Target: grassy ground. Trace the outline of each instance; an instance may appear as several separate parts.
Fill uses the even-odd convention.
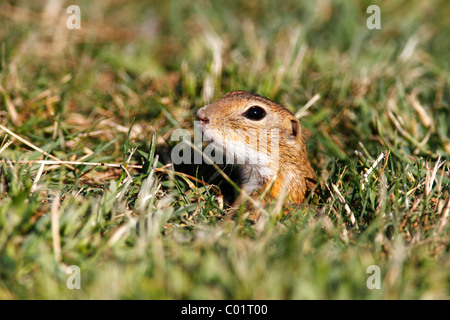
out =
[[[184,299],[303,299],[322,298],[395,299],[450,298],[449,174],[450,146],[450,3],[446,1],[380,1],[381,30],[369,30],[366,26],[368,1],[257,1],[152,1],[46,1],[36,2],[21,0],[0,3],[0,299],[133,298]],[[275,100],[301,116],[301,123],[312,133],[307,145],[320,181],[318,192],[304,205],[285,216],[272,209],[255,225],[242,214],[231,220],[224,220],[228,207],[225,183],[218,188],[205,184],[210,176],[200,174],[205,166],[175,169],[170,165],[171,133],[181,127],[192,133],[196,109],[234,89],[253,91]],[[66,9],[69,4],[78,4],[81,10],[81,29],[68,30]],[[81,289],[69,289],[67,269],[71,264],[80,267]],[[372,274],[366,270],[373,264],[380,268],[380,289],[370,290],[365,283]],[[103,162],[112,166],[40,164],[33,160]],[[382,152],[385,156],[363,180],[365,175]]]

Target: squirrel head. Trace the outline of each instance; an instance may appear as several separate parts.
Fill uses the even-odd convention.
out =
[[[302,133],[300,123],[291,112],[282,106],[262,96],[247,91],[232,91],[227,94],[217,101],[207,105],[198,110],[197,115],[203,134],[213,145],[217,150],[225,155],[228,163],[236,164],[241,168],[244,185],[249,192],[264,185],[270,180],[279,176],[290,176],[292,172],[281,172],[285,170],[290,171],[289,167],[295,167],[306,162],[310,166]]]

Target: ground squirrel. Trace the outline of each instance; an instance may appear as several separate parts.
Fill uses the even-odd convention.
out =
[[[316,175],[311,165],[308,157],[300,123],[287,109],[264,97],[256,94],[244,91],[232,91],[217,101],[207,105],[198,110],[197,115],[204,136],[212,143],[214,147],[223,152],[228,163],[235,163],[240,167],[244,191],[255,197],[266,191],[265,199],[272,200],[286,194],[291,202],[299,204],[304,202],[309,193],[314,187],[316,183]]]

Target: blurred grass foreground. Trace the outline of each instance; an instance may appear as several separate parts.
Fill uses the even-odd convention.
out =
[[[0,299],[450,299],[450,171],[450,1],[377,1],[381,19],[379,30],[367,27],[369,1],[123,1],[45,1],[5,0],[0,5]],[[318,190],[307,203],[285,215],[279,207],[268,207],[268,214],[254,224],[242,213],[226,220],[230,197],[237,195],[208,167],[177,168],[171,165],[170,151],[176,143],[170,138],[175,129],[183,128],[192,133],[196,110],[232,90],[253,91],[281,103],[299,117],[310,138],[306,146],[319,178]]]

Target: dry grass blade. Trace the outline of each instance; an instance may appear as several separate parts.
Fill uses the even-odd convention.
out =
[[[0,155],[2,154],[4,150],[6,150],[9,146],[10,145],[14,142],[13,141],[9,141],[3,145],[0,149]]]
[[[34,192],[37,188],[38,183],[41,177],[44,170],[45,165],[46,164],[42,163],[36,176],[32,186],[30,190],[30,192]]]
[[[436,177],[437,172],[442,165],[444,165],[445,161],[444,159],[442,162],[440,160],[441,158],[440,155],[434,166],[432,172],[430,167],[429,169],[428,167],[425,183],[425,194],[427,197],[430,193],[432,189],[433,184]]]
[[[9,96],[1,84],[0,85],[0,94],[1,92],[4,96],[4,101],[9,115],[12,121],[15,125],[19,125],[20,123],[19,116],[16,109],[14,104],[12,103],[10,98]]]
[[[432,117],[429,116],[425,109],[419,102],[417,98],[417,91],[412,91],[414,92],[406,96],[407,100],[416,111],[418,114],[421,121],[426,128],[432,128],[434,127],[434,123]]]
[[[2,125],[0,125],[0,129],[6,132],[18,140],[35,150],[41,153],[46,156],[47,156],[56,161],[61,161],[60,159],[45,151],[28,141],[21,137]],[[74,167],[68,164],[63,164],[66,165],[69,169],[73,170],[77,170]]]
[[[442,213],[442,216],[439,225],[437,229],[437,233],[441,233],[443,229],[447,223],[449,219],[450,205],[450,198],[448,198]]]
[[[364,175],[363,178],[364,180],[362,184],[362,188],[364,191],[364,182],[368,182],[368,177],[372,172],[378,165],[385,156],[385,154],[386,153],[382,152],[375,161],[372,165]]]
[[[54,160],[21,160],[15,161],[9,160],[7,161],[0,161],[1,163],[24,164],[33,164],[56,165],[75,165],[92,166],[96,166],[116,168],[122,168],[123,166],[122,164],[118,163],[91,162],[72,161]],[[127,165],[127,168],[137,169],[141,169],[144,167],[141,165]]]
[[[59,222],[59,212],[60,198],[60,194],[56,194],[58,195],[54,198],[51,208],[51,228],[52,242],[55,260],[59,262],[61,261],[61,243],[59,229],[60,229]]]
[[[344,208],[349,217],[352,224],[352,225],[356,227],[356,229],[359,229],[358,222],[357,224],[356,219],[353,213],[348,205],[345,200],[345,199],[340,192],[338,188],[335,184],[331,184],[333,189],[338,196],[339,201],[344,205]]]
[[[296,112],[295,116],[298,120],[299,119],[306,115],[309,108],[320,99],[320,94],[315,94],[303,107]]]

